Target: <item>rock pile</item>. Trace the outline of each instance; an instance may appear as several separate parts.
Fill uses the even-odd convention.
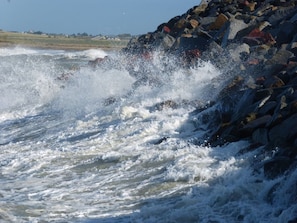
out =
[[[290,168],[296,162],[297,148],[297,1],[287,0],[212,0],[203,2],[198,6],[193,7],[184,14],[173,18],[166,23],[160,25],[155,32],[148,33],[132,40],[124,51],[133,54],[146,54],[151,51],[157,49],[167,53],[176,55],[189,65],[198,58],[208,59],[221,68],[226,68],[229,63],[234,65],[229,69],[226,87],[221,92],[218,99],[212,106],[216,108],[212,115],[213,119],[207,119],[210,126],[217,126],[208,136],[209,142],[214,145],[245,139],[249,139],[257,146],[264,146],[267,152],[278,149],[273,158],[264,165],[265,172],[268,177],[274,177]]]

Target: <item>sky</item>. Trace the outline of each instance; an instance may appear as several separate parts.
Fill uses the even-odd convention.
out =
[[[154,31],[161,24],[178,15],[181,15],[194,6],[199,4],[201,0],[0,0],[0,29],[7,31],[15,31],[19,32],[34,31],[40,31],[45,33],[68,34],[86,33],[93,35],[101,34],[106,35],[129,34],[136,35]]]

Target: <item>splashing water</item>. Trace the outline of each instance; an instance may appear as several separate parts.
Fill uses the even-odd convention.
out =
[[[148,68],[151,74],[158,78],[157,85],[146,81],[135,84],[139,78],[130,74],[124,65],[127,58],[114,52],[106,53],[100,50],[73,52],[13,48],[0,50],[0,90],[1,94],[0,115],[0,220],[4,222],[261,222],[287,222],[297,215],[296,197],[289,196],[288,190],[296,194],[296,171],[290,175],[271,180],[265,179],[262,172],[253,166],[254,160],[259,159],[257,151],[241,153],[249,144],[244,141],[233,143],[220,147],[212,147],[193,144],[198,139],[203,140],[203,130],[197,132],[197,107],[203,107],[216,98],[221,86],[215,79],[225,73],[218,70],[209,62],[200,61],[198,65],[189,69],[174,67],[176,69],[164,69],[164,59],[173,64],[170,58],[164,58],[159,54],[154,55],[153,62]],[[107,55],[118,62],[96,68],[88,66],[88,61]]]

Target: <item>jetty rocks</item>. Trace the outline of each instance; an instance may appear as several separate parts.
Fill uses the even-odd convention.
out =
[[[226,82],[225,87],[221,90],[217,99],[198,115],[205,115],[200,124],[208,125],[210,130],[207,135],[208,143],[214,146],[241,140],[250,140],[252,145],[245,151],[261,148],[262,154],[271,154],[272,158],[266,161],[263,165],[266,176],[272,178],[284,173],[297,164],[297,18],[297,1],[291,0],[212,0],[210,1],[202,1],[201,4],[190,9],[184,14],[173,18],[157,27],[156,31],[145,34],[131,40],[123,51],[128,54],[136,54],[144,56],[156,49],[168,54],[174,54],[189,66],[198,59],[209,60],[226,73],[222,81]]]

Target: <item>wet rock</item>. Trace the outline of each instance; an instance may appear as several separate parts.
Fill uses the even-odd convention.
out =
[[[269,131],[269,141],[273,143],[273,145],[278,146],[288,145],[290,142],[294,141],[297,136],[297,130],[296,126],[297,120],[297,114],[294,114],[274,127]]]
[[[168,34],[164,34],[157,39],[156,40],[154,44],[156,45],[156,48],[160,48],[162,50],[168,50],[175,44],[176,40],[174,37]]]
[[[259,109],[259,112],[258,110],[259,115],[271,114],[272,116],[274,109],[275,111],[276,105],[277,107],[277,102],[275,101],[270,101],[266,103]]]
[[[162,102],[156,105],[155,106],[156,109],[160,111],[164,110],[165,109],[172,108],[170,109],[175,109],[179,106],[178,105],[175,101],[169,100]]]
[[[297,95],[296,91],[297,81],[297,5],[296,1],[264,0],[239,1],[229,0],[202,1],[199,6],[195,6],[182,15],[174,17],[166,23],[161,24],[155,32],[140,36],[128,44],[127,48],[140,56],[148,50],[159,49],[177,57],[180,65],[186,65],[187,68],[195,65],[199,59],[209,60],[222,71],[227,70],[223,81],[225,82],[215,104],[204,110],[203,121],[208,127],[210,141],[214,144],[221,144],[246,138],[250,139],[257,144],[269,147],[280,146],[297,145],[297,127]],[[275,168],[285,169],[282,162],[276,158],[269,163],[265,164],[266,173],[272,172],[273,177],[276,173]],[[184,105],[178,105],[173,101],[168,101],[158,104],[155,108],[160,110]],[[206,115],[208,110],[215,108],[215,112],[208,112],[212,115]]]
[[[252,140],[254,143],[258,143],[262,145],[267,145],[269,143],[268,134],[268,130],[265,128],[259,128],[255,130],[252,134]]]
[[[245,125],[243,127],[241,130],[243,132],[249,132],[249,133],[254,131],[256,129],[261,127],[265,127],[268,122],[268,120],[269,122],[272,116],[270,115],[264,115],[264,116],[257,118],[256,118],[253,120],[249,122]]]
[[[279,78],[277,76],[273,76],[269,78],[264,81],[264,87],[267,88],[277,88],[281,87],[285,85],[283,81]]]
[[[273,179],[284,173],[284,172],[288,170],[293,162],[293,160],[289,158],[285,157],[276,157],[264,163],[264,173],[267,178],[272,179]]]
[[[199,49],[201,52],[206,50],[207,49],[210,42],[210,39],[206,37],[200,36],[196,36],[198,37],[180,37],[178,41],[179,41],[179,43],[177,47],[180,51],[185,51],[195,49]]]

